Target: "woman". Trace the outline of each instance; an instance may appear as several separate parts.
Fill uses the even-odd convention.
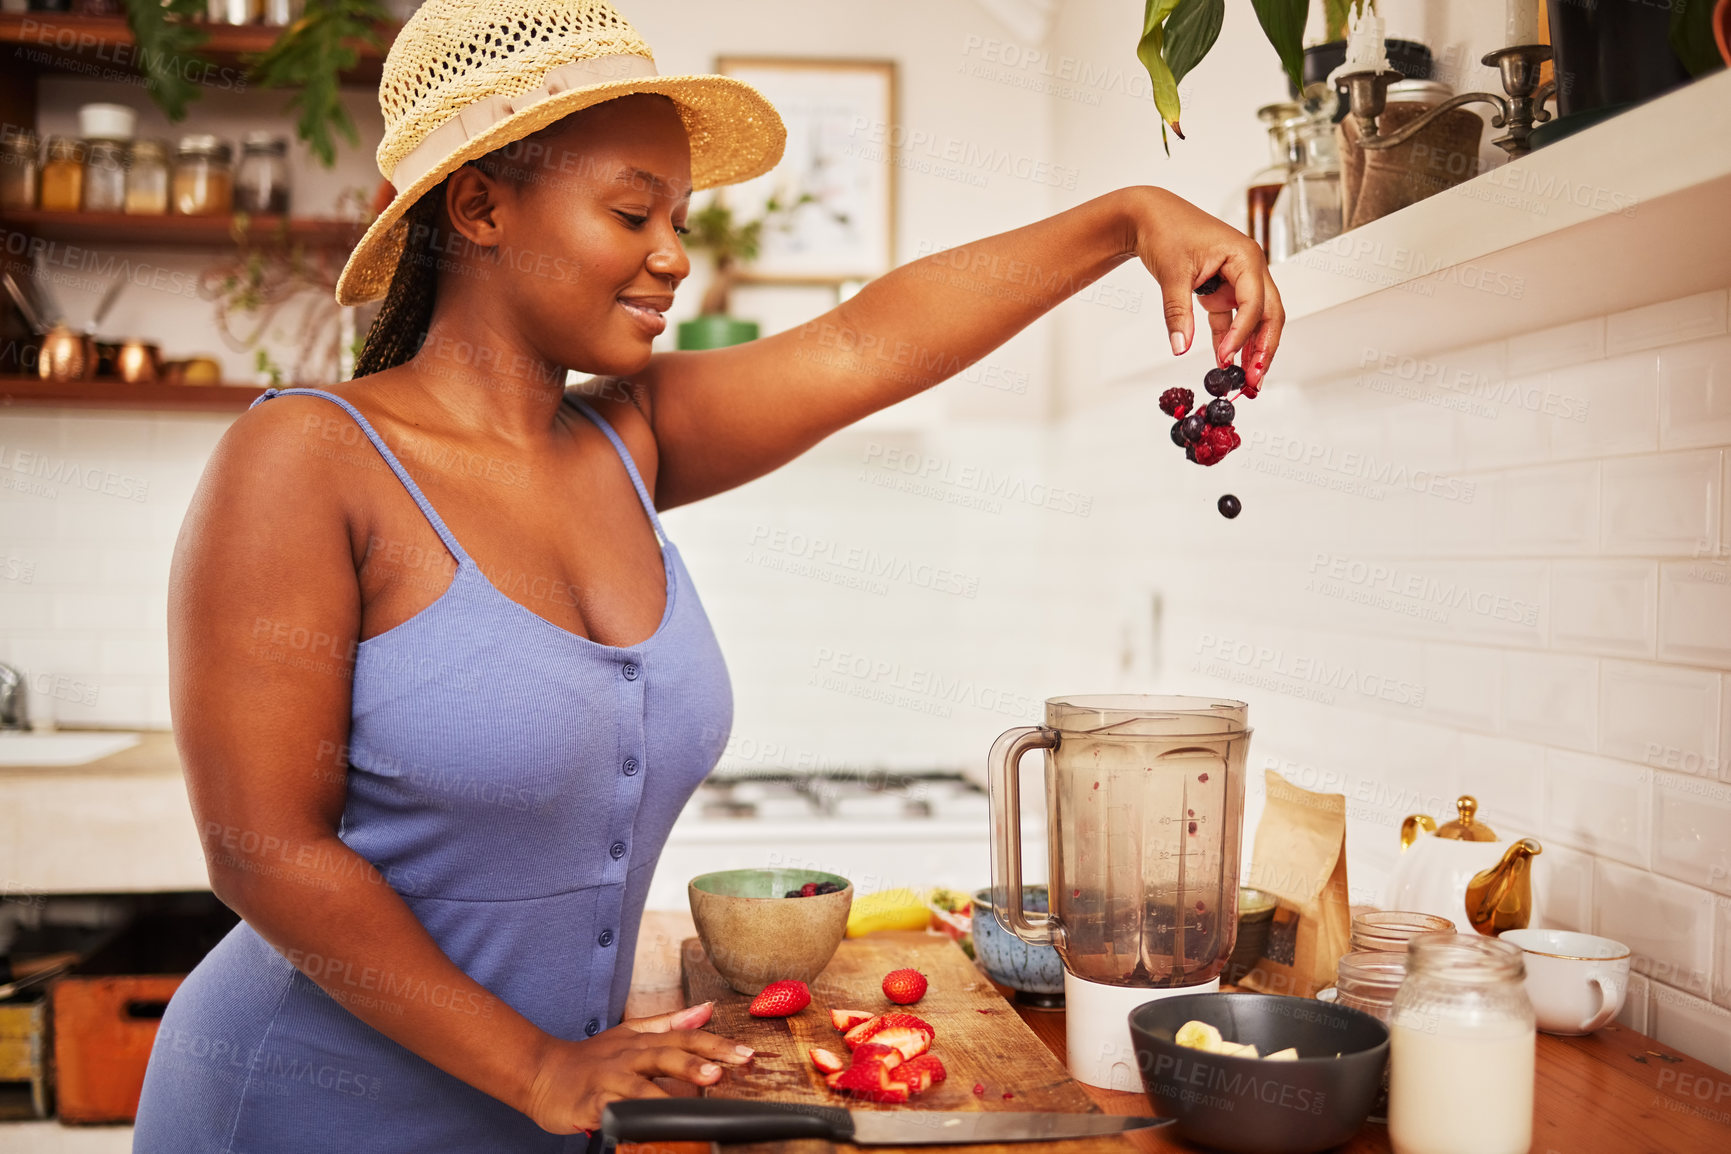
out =
[[[134,1149],[144,1154],[324,1150],[501,1152],[579,1150],[608,1100],[660,1094],[653,1077],[713,1085],[751,1052],[702,1030],[710,1007],[621,1022],[636,929],[654,863],[676,814],[718,757],[731,719],[731,693],[715,639],[656,511],[722,492],[785,464],[826,436],[975,362],[1063,298],[1134,256],[1161,282],[1174,351],[1191,343],[1191,291],[1219,272],[1227,284],[1203,299],[1221,362],[1242,351],[1248,379],[1259,383],[1278,341],[1281,307],[1258,250],[1241,235],[1157,189],[1127,189],[880,279],[809,327],[722,351],[650,354],[688,262],[679,241],[692,189],[756,176],[780,159],[781,121],[753,89],[724,77],[656,78],[647,47],[611,8],[594,0],[431,0],[404,26],[385,68],[381,168],[401,191],[353,254],[337,291],[346,304],[388,293],[353,380],[333,390],[272,390],[226,433],[208,467],[176,548],[170,627],[174,723],[215,893],[245,919],[184,982],[161,1024],[139,1111]],[[567,368],[596,377],[589,389],[565,392]]]

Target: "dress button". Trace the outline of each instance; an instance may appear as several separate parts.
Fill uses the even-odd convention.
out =
[[[598,939],[600,947],[607,947],[611,946],[614,940],[614,935],[612,929],[605,929],[600,934]]]
[[[614,842],[610,848],[610,854],[612,858],[616,860],[620,859],[625,855],[627,848],[624,842]]]
[[[593,1036],[599,1032],[601,1027],[601,1023],[598,1019],[592,1018],[586,1024],[584,1028],[586,1036]]]
[[[634,663],[626,663],[622,669],[623,676],[629,681],[634,681],[638,678],[640,671],[638,666]]]
[[[623,770],[626,776],[635,776],[639,769],[639,762],[634,758],[626,758],[623,764]]]

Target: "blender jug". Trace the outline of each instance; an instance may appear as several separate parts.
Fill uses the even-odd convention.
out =
[[[1192,697],[1112,695],[1048,698],[1045,725],[1008,730],[993,744],[988,763],[992,808],[993,902],[1000,925],[1031,944],[1052,944],[1065,964],[1069,1064],[1073,1076],[1091,1085],[1136,1091],[1141,1087],[1127,1028],[1130,1009],[1162,995],[1215,989],[1235,941],[1245,762],[1250,734],[1245,703]],[[1050,913],[1024,909],[1021,861],[1019,761],[1031,749],[1045,749]]]

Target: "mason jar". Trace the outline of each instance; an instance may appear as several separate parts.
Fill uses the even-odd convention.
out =
[[[1418,912],[1398,911],[1372,911],[1355,915],[1351,920],[1349,950],[1354,951],[1404,953],[1410,940],[1417,935],[1427,933],[1452,933],[1457,927],[1447,918]]]
[[[81,207],[86,143],[78,138],[52,136],[47,140],[46,157],[40,176],[39,206],[42,210],[61,212],[77,212]]]
[[[1526,1154],[1532,1142],[1536,1041],[1534,1012],[1525,990],[1523,952],[1513,944],[1474,933],[1419,935],[1408,943],[1407,972],[1391,1008],[1389,1135],[1394,1154]]]
[[[242,156],[235,175],[234,206],[236,210],[253,214],[287,215],[289,208],[289,171],[286,156],[288,141],[284,138],[265,131],[248,133],[243,142]]]
[[[190,134],[180,138],[176,153],[171,180],[171,206],[174,213],[184,215],[226,214],[232,209],[232,149],[226,141],[211,134]]]
[[[88,140],[80,210],[87,212],[118,213],[124,211],[127,167],[128,143],[122,140],[106,139]]]
[[[126,213],[146,215],[167,213],[169,196],[168,153],[166,142],[149,138],[133,141],[131,161],[127,174],[125,209]]]
[[[25,210],[35,209],[40,161],[40,140],[32,130],[9,128],[0,132],[0,209]]]

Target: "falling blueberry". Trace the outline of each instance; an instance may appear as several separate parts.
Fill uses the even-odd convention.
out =
[[[1171,428],[1171,438],[1174,444],[1182,448],[1187,447],[1190,443],[1185,437],[1183,433],[1183,420],[1175,422]]]
[[[1222,397],[1212,401],[1206,406],[1205,419],[1209,426],[1226,426],[1231,425],[1235,417],[1235,408],[1231,402]]]
[[[1228,519],[1236,518],[1242,510],[1241,502],[1235,495],[1227,494],[1219,498],[1217,505],[1219,512]]]

